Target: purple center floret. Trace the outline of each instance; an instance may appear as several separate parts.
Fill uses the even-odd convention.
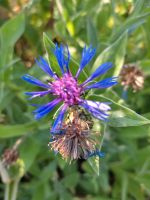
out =
[[[52,94],[58,96],[63,101],[70,106],[76,104],[78,104],[80,100],[80,97],[83,91],[82,87],[78,85],[77,81],[71,74],[67,74],[67,73],[61,78],[59,78],[51,84]]]

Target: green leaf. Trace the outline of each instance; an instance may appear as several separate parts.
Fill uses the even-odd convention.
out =
[[[62,183],[65,187],[70,188],[70,187],[73,188],[77,185],[79,178],[79,174],[77,173],[73,173],[71,174],[70,174],[66,176],[62,179]]]
[[[141,182],[140,184],[132,178],[130,178],[128,188],[128,193],[132,195],[136,200],[144,200],[145,199],[144,194],[141,189]]]
[[[95,173],[99,176],[100,164],[100,159],[97,155],[96,157],[87,158],[89,159],[87,160],[89,164]]]
[[[25,17],[24,13],[20,13],[20,14],[16,16],[8,21],[2,26],[0,30],[1,38],[1,48],[4,49],[8,47],[9,46],[14,46],[14,45],[19,38],[22,34],[24,32],[25,26]]]
[[[133,111],[132,110],[125,107],[120,107],[122,108],[118,111],[114,112],[112,112],[112,114],[109,119],[108,125],[114,127],[121,127],[136,126],[140,126],[146,124],[150,124],[150,121]],[[120,106],[119,104],[118,106]]]
[[[24,162],[25,167],[25,171],[27,171],[30,167],[34,161],[36,156],[38,153],[40,149],[40,143],[33,137],[29,137],[24,140],[24,141],[21,145],[19,149],[20,157]]]
[[[135,179],[140,183],[138,184],[141,184],[146,188],[149,190],[150,193],[150,186],[149,188],[150,184],[150,175],[148,172],[144,174],[144,175],[136,177]]]
[[[138,114],[129,108],[121,104],[114,101],[113,100],[102,95],[94,95],[90,96],[90,99],[97,100],[104,102],[109,102],[107,101],[114,103],[111,105],[112,109],[112,113],[109,118],[108,125],[114,127],[122,127],[135,126],[139,126],[147,124],[150,124],[150,120]]]
[[[115,42],[105,49],[104,50],[97,58],[93,65],[92,70],[93,71],[95,71],[97,67],[101,65],[103,63],[107,62],[111,62],[115,65],[114,74],[116,77],[120,72],[120,70],[124,62],[125,52],[126,54],[127,37],[127,32],[124,32]]]
[[[8,21],[0,28],[0,65],[3,66],[10,60],[11,60],[11,55],[13,51],[13,46],[14,46],[16,42],[20,37],[23,33],[25,29],[25,16],[23,12]]]
[[[139,60],[138,64],[146,75],[150,75],[150,66],[149,68],[150,64],[150,59],[145,59],[140,61]]]
[[[49,178],[53,176],[55,176],[56,170],[56,162],[55,161],[51,161],[47,166],[46,165],[44,169],[43,167],[43,170],[39,176],[39,177],[41,181],[41,183],[44,182],[48,181]]]
[[[34,131],[37,127],[37,123],[36,122],[33,122],[24,124],[16,125],[0,125],[0,138],[7,138],[19,136],[27,134]]]
[[[96,29],[91,19],[93,19],[91,17],[87,17],[87,33],[88,43],[92,45],[93,47],[97,47],[98,42],[97,39]]]
[[[148,137],[148,136],[150,129],[149,125],[145,125],[141,126],[135,126],[131,127],[133,126],[127,127],[122,128],[124,129],[120,128],[117,128],[117,131],[119,131],[119,137],[121,137],[129,139],[134,139],[139,138]]]
[[[119,38],[126,30],[129,33],[133,32],[136,29],[140,26],[145,22],[147,16],[148,17],[150,15],[149,11],[148,13],[145,13],[138,16],[129,18],[122,24],[121,24],[117,29],[115,25],[115,30],[111,37],[110,36],[110,41],[111,43],[117,40],[117,38]]]
[[[144,0],[137,0],[135,3],[133,12],[132,13],[130,16],[130,17],[134,17],[139,15],[143,9],[145,5],[146,1]]]
[[[4,67],[6,68],[1,68],[0,71],[1,74],[3,72],[12,66],[20,61],[20,58],[15,58],[13,61],[13,59],[9,62],[11,63],[9,63]]]
[[[0,110],[2,110],[7,107],[7,104],[8,106],[14,97],[14,92],[11,91],[3,87],[3,84],[1,84],[0,89],[1,89],[0,94],[1,94],[0,101]]]
[[[115,63],[114,61],[115,67],[113,75],[115,76],[118,76],[119,75],[121,70],[124,63],[125,56],[126,54],[127,40],[128,36],[126,31],[122,36],[122,38],[120,40],[120,45],[118,45],[118,47],[115,52],[116,56],[115,57]]]
[[[44,198],[45,198],[45,185],[43,184],[38,184],[40,185],[36,188],[34,193],[33,194],[32,200],[40,200]]]

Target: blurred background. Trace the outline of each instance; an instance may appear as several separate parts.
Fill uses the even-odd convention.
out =
[[[85,0],[87,1],[73,0],[68,1],[62,0],[0,0],[0,119],[0,172],[1,176],[0,185],[0,199],[11,200],[55,200],[78,199],[93,200],[150,200],[150,129],[149,125],[150,113],[150,16],[150,0]],[[81,56],[82,48],[86,45],[92,44],[97,50],[96,59],[87,67],[86,71],[88,74],[105,61],[112,61],[116,67],[109,74],[119,76],[119,84],[110,90],[101,91],[99,96],[101,101],[112,101],[112,113],[109,122],[105,128],[105,138],[103,134],[102,152],[105,152],[105,157],[99,160],[99,165],[96,165],[96,160],[87,161],[81,160],[68,164],[59,156],[50,151],[47,145],[49,141],[49,127],[52,122],[52,117],[51,115],[37,122],[32,115],[33,108],[29,104],[31,103],[25,98],[24,92],[38,89],[33,87],[21,80],[21,76],[28,73],[43,80],[47,79],[35,63],[35,59],[40,55],[49,58],[52,63],[53,61],[49,51],[54,44],[59,43],[68,44],[72,57],[79,63]],[[41,100],[37,100],[38,103],[49,100],[45,98]]]

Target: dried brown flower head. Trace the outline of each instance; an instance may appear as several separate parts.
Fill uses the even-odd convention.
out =
[[[85,159],[88,157],[89,153],[94,152],[96,148],[96,142],[91,137],[91,129],[93,125],[93,123],[90,117],[84,112],[80,110],[78,106],[75,106],[71,108],[70,107],[69,116],[63,123],[60,131],[58,134],[54,134],[49,144],[54,151],[60,153],[64,159],[70,159],[71,161],[77,159],[81,158]]]
[[[135,92],[142,89],[144,85],[144,76],[143,72],[135,65],[133,64],[129,64],[124,66],[123,67],[121,71],[120,76],[121,83],[124,87],[126,89],[129,87],[131,87],[133,90]]]
[[[16,162],[17,158],[18,160],[19,155],[17,150],[12,148],[9,148],[5,150],[2,156],[2,161],[7,168],[9,166]]]

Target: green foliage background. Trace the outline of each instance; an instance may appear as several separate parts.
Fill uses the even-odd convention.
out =
[[[150,199],[150,150],[149,142],[150,130],[149,124],[150,114],[150,34],[150,0],[88,0],[84,1],[74,0],[67,1],[51,0],[20,0],[18,1],[0,0],[0,48],[0,153],[2,154],[6,148],[11,148],[19,138],[22,142],[18,148],[19,156],[18,162],[7,170],[0,165],[1,180],[0,187],[0,199],[11,200],[16,200],[15,194],[19,185],[17,196],[17,200],[53,200],[57,199],[64,200],[68,199],[105,200],[146,200]],[[75,162],[70,165],[52,152],[48,150],[47,144],[49,141],[49,127],[53,120],[51,115],[37,122],[33,119],[32,110],[23,93],[26,91],[30,91],[34,88],[21,80],[22,75],[29,73],[43,80],[47,78],[34,63],[34,58],[39,55],[46,56],[49,60],[56,72],[58,68],[57,64],[51,52],[51,49],[56,41],[60,43],[68,44],[70,50],[72,55],[71,66],[72,71],[76,72],[81,55],[81,51],[85,44],[93,44],[97,49],[96,59],[87,68],[84,74],[80,76],[80,80],[84,80],[86,76],[96,69],[100,64],[106,61],[112,61],[115,66],[109,75],[119,75],[121,68],[124,63],[133,63],[138,66],[143,70],[145,77],[145,81],[144,88],[135,94],[131,89],[128,92],[128,98],[126,102],[121,98],[123,87],[119,84],[112,89],[99,91],[92,94],[90,98],[95,100],[112,102],[112,112],[109,122],[101,131],[102,133],[101,144],[106,156],[98,161],[98,158],[87,161],[81,161]],[[38,99],[37,102],[42,101]]]

